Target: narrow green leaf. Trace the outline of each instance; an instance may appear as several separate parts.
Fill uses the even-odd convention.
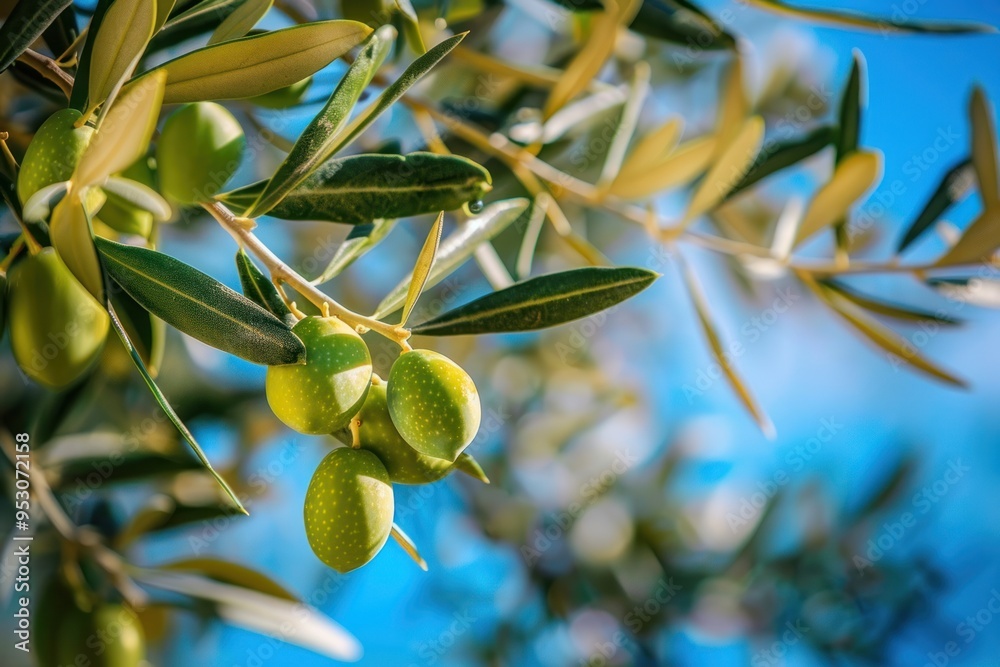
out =
[[[630,26],[633,31],[657,39],[673,42],[688,47],[696,43],[699,49],[712,50],[723,50],[736,48],[736,40],[722,25],[694,4],[686,0],[644,0]],[[577,2],[567,2],[571,9],[580,8]],[[686,62],[691,56],[683,56]]]
[[[403,156],[397,155],[365,154],[330,160],[285,196],[267,214],[277,218],[291,220],[320,220],[350,224],[364,224],[380,218],[392,219],[458,208],[467,202],[479,200],[490,188],[490,175],[484,168],[466,158],[419,152]],[[265,187],[263,180],[220,196],[221,200],[237,208]]]
[[[749,0],[752,4],[781,15],[805,19],[834,26],[877,31],[883,34],[910,33],[932,33],[946,35],[973,33],[996,32],[995,28],[985,24],[969,22],[947,22],[917,21],[904,19],[868,16],[863,14],[846,10],[838,11],[795,7],[779,0]]]
[[[721,202],[733,187],[742,177],[757,156],[764,134],[764,122],[761,116],[752,116],[743,123],[741,128],[724,149],[719,149],[718,158],[709,170],[693,194],[681,225],[686,225],[701,215],[709,211]]]
[[[234,491],[215,469],[193,436],[178,416],[148,371],[142,359],[129,338],[113,307],[109,308],[112,325],[154,398],[168,418],[192,449],[201,463],[214,477],[234,504],[235,508],[245,515],[249,514]]]
[[[99,303],[104,304],[106,299],[105,281],[100,260],[94,245],[90,217],[77,193],[71,193],[60,201],[53,211],[50,222],[50,240],[58,255],[77,279]]]
[[[538,277],[518,283],[509,288],[491,293],[412,328],[413,333],[438,336],[528,331],[550,327],[587,316],[615,305],[642,291],[660,275],[641,268],[625,267],[604,268],[588,267]]]
[[[427,571],[428,567],[426,561],[420,554],[414,541],[394,522],[391,528],[390,534],[397,543],[407,554],[422,570]]]
[[[971,149],[972,159],[978,179],[980,192],[985,208],[1000,208],[1000,183],[998,177],[997,138],[993,118],[993,109],[982,88],[978,86],[974,90],[970,103],[969,112],[972,131],[972,145]]]
[[[371,31],[369,27],[353,21],[332,20],[303,24],[201,48],[164,63],[138,79],[144,78],[152,72],[167,72],[168,79],[163,102],[169,104],[207,100],[236,99],[257,96],[295,83],[313,74],[364,40]]]
[[[440,212],[430,230],[416,261],[404,303],[400,327],[405,325],[423,289],[434,262],[441,238],[443,226],[444,212]]]
[[[609,188],[616,177],[621,171],[626,155],[626,151],[636,128],[642,106],[650,90],[650,65],[644,61],[639,61],[635,66],[629,94],[622,108],[617,125],[607,152],[600,176],[597,182],[597,187],[602,190]]]
[[[839,110],[839,124],[835,146],[836,163],[840,162],[850,153],[856,150],[859,144],[861,116],[862,96],[861,92],[863,60],[860,52],[856,51],[853,57],[851,70],[841,98]]]
[[[89,75],[89,94],[88,111],[96,108],[107,99],[112,102],[116,92],[124,81],[131,75],[152,35],[156,16],[156,4],[147,0],[114,0],[94,39],[94,47],[91,56]]]
[[[427,289],[439,283],[473,255],[476,248],[494,237],[524,215],[530,204],[528,199],[518,198],[493,203],[467,222],[442,242],[424,287]],[[377,320],[396,311],[404,302],[412,280],[412,272],[398,284],[379,304],[374,315]]]
[[[857,305],[873,313],[907,322],[932,322],[943,325],[958,325],[961,321],[945,314],[907,305],[899,304],[875,298],[861,292],[837,280],[827,279],[819,282],[824,286],[833,290]]]
[[[104,239],[96,239],[109,275],[142,306],[174,327],[209,345],[253,362],[269,365],[293,364],[304,361],[305,351],[301,342],[282,321],[250,300],[228,288],[209,276],[165,254],[142,248],[124,245]]]
[[[332,94],[324,107],[313,119],[296,141],[289,153],[268,182],[259,199],[247,212],[249,218],[265,214],[332,156],[337,148],[338,135],[350,118],[351,111],[389,53],[395,37],[395,30],[390,26],[384,26],[373,34]]]
[[[817,153],[835,141],[837,134],[834,126],[824,125],[813,130],[806,135],[772,143],[766,140],[762,149],[753,163],[740,180],[729,192],[727,199],[732,197],[763,179],[795,164]]]
[[[280,295],[277,288],[271,280],[261,272],[242,248],[236,254],[236,263],[242,288],[245,296],[268,311],[291,327],[298,321],[296,317],[289,309]]]
[[[188,39],[215,29],[231,14],[239,7],[243,0],[204,0],[193,5],[172,17],[167,17],[161,28],[151,41],[149,47],[150,51],[155,51],[174,46]],[[160,12],[158,11],[158,22],[160,19]]]
[[[109,9],[115,0],[98,0],[93,14],[89,22],[87,38],[79,58],[69,106],[82,112],[87,108],[90,94],[89,88],[90,72],[92,56],[96,35]]]
[[[123,291],[119,290],[111,293],[111,302],[133,345],[137,350],[151,377],[156,378],[162,363],[165,347],[165,324],[162,320],[151,314]]]
[[[459,471],[486,484],[490,484],[490,480],[481,466],[473,456],[467,452],[462,452],[456,461],[454,467]]]
[[[209,45],[227,41],[245,36],[270,9],[273,4],[273,0],[246,0],[226,17],[213,33],[208,42]]]
[[[410,0],[395,0],[394,3],[403,21],[403,29],[407,42],[415,53],[423,55],[427,51],[420,29],[418,16]]]
[[[933,194],[927,201],[919,214],[907,230],[898,244],[897,253],[901,253],[915,241],[939,219],[951,205],[965,198],[972,188],[975,173],[970,158],[965,158],[960,162],[952,167],[942,178]]]
[[[0,73],[5,70],[28,48],[38,39],[50,24],[71,4],[71,0],[20,0],[13,8],[0,28]]]
[[[372,249],[393,229],[395,221],[390,219],[380,219],[368,224],[355,226],[338,248],[330,262],[321,275],[311,282],[316,285],[323,284],[339,274],[354,262]]]

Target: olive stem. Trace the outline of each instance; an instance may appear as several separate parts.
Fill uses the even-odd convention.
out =
[[[352,438],[351,448],[358,449],[361,447],[360,432],[361,419],[357,416],[356,416],[351,418],[349,423],[349,427]]]
[[[68,99],[71,95],[74,82],[73,77],[69,75],[52,59],[36,52],[31,49],[26,49],[17,59],[38,72],[45,78],[56,84]]]
[[[23,234],[18,237],[12,245],[8,254],[0,263],[0,275],[5,275],[13,261],[24,247],[25,243],[25,238]]]
[[[268,269],[273,279],[289,285],[320,308],[329,308],[328,312],[349,324],[361,333],[370,330],[380,334],[396,342],[405,350],[410,346],[405,342],[410,336],[410,331],[403,327],[388,324],[372,318],[364,316],[348,309],[321,291],[280,259],[248,228],[247,219],[236,216],[221,202],[203,203],[204,208],[243,246],[255,255]]]

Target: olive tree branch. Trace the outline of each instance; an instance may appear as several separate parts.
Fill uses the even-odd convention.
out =
[[[74,78],[63,70],[55,60],[36,52],[31,49],[26,49],[17,59],[38,72],[44,77],[57,85],[68,99],[71,95],[74,82]]]

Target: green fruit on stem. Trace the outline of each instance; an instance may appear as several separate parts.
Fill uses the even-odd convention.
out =
[[[300,432],[310,434],[327,434],[346,426],[362,405],[369,390],[372,372],[371,358],[367,346],[354,329],[338,318],[307,317],[295,325],[292,330],[302,341],[306,349],[306,364],[274,366],[268,368],[266,379],[266,393],[269,404],[276,416],[288,426]]]
[[[372,385],[365,402],[356,418],[360,422],[359,435],[361,448],[373,452],[385,466],[392,482],[404,484],[420,484],[433,482],[440,479],[449,473],[452,467],[452,463],[443,459],[427,456],[416,451],[405,441],[394,426],[388,411],[386,395],[386,383],[380,382]]]
[[[312,82],[312,77],[308,77],[300,81],[279,89],[254,97],[248,99],[247,101],[257,106],[270,109],[285,109],[299,104],[304,98]]]
[[[54,113],[43,123],[34,136],[26,151],[19,170],[17,181],[17,193],[22,204],[26,203],[30,197],[42,188],[52,184],[69,180],[84,151],[88,145],[94,132],[93,128],[86,125],[78,128],[74,124],[82,117],[80,112],[74,109],[64,109]]]
[[[481,408],[478,393],[472,380],[462,368],[445,356],[429,350],[412,350],[401,355],[392,366],[388,380],[387,395],[388,409],[393,423],[405,441],[420,453],[453,462],[472,441],[478,430],[481,418]]]
[[[393,519],[393,492],[388,473],[374,453],[348,448],[338,448],[329,453],[319,465],[311,480],[307,491],[304,508],[305,529],[311,548],[320,560],[342,574],[368,563],[383,547],[391,531]]]
[[[124,605],[115,603],[98,604],[89,614],[72,605],[65,611],[60,623],[57,652],[60,665],[87,665],[91,667],[139,667],[145,659],[145,636],[140,622],[134,611]]]
[[[72,383],[86,371],[98,356],[105,341],[109,326],[109,315],[73,275],[51,247],[16,263],[9,275],[8,310],[12,352],[23,373],[49,388],[62,388]]]
[[[183,107],[173,113],[165,122],[158,141],[156,154],[161,193],[181,205],[190,205],[209,201],[228,181],[239,167],[245,147],[244,133],[237,119],[221,105],[209,102],[197,102]]]

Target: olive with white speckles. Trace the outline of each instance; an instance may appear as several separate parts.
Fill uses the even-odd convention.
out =
[[[477,390],[471,378],[461,367],[444,355],[428,350],[412,350],[401,355],[392,366],[387,387],[387,403],[392,422],[404,440],[420,453],[453,462],[475,437],[481,421],[481,407]]]
[[[384,382],[374,382],[360,412],[356,418],[360,423],[359,436],[361,448],[375,453],[387,469],[392,482],[404,484],[421,484],[433,482],[445,476],[451,471],[453,464],[447,460],[427,456],[416,451],[402,437],[393,424],[387,408],[386,386]]]
[[[362,406],[370,385],[372,370],[371,358],[367,346],[354,329],[338,318],[308,317],[296,324],[292,330],[302,341],[306,349],[306,364],[273,366],[268,369],[266,377],[266,394],[268,402],[275,415],[288,426],[300,432],[310,434],[326,434],[345,427]]]
[[[338,572],[346,573],[367,563],[381,550],[388,538],[392,527],[394,506],[393,492],[388,473],[376,455],[368,451],[344,447],[333,450],[325,457],[316,470],[308,487],[304,508],[305,529],[311,548],[319,559]]]
[[[80,112],[74,109],[64,109],[54,113],[43,123],[35,134],[25,153],[17,177],[17,195],[23,205],[31,196],[44,187],[52,184],[69,180],[93,135],[94,129],[88,126],[76,127],[75,123],[82,117]]]

